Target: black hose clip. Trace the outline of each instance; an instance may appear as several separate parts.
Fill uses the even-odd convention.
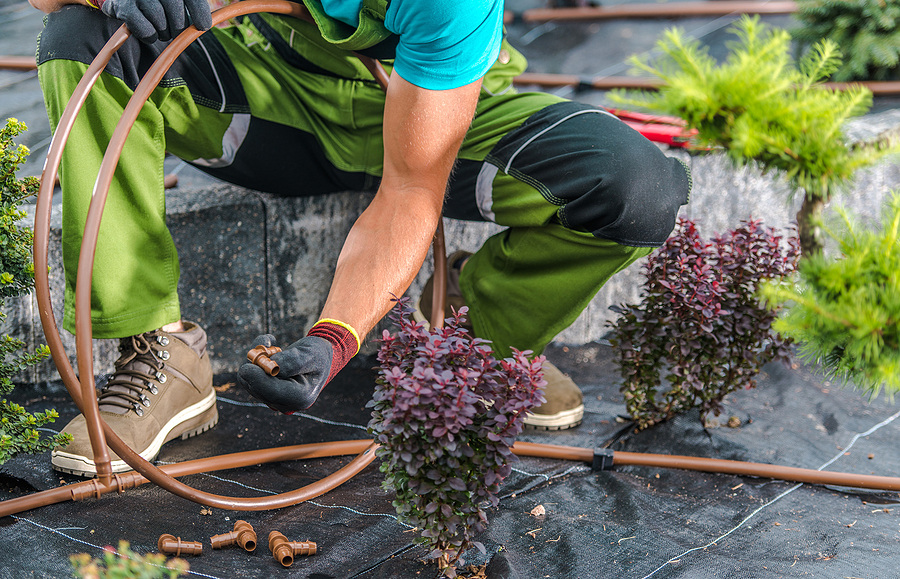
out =
[[[592,470],[612,470],[613,466],[614,451],[612,449],[604,448],[596,448],[594,451],[592,465]]]

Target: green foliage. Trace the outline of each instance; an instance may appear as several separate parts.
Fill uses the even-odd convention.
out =
[[[189,568],[188,562],[175,558],[167,562],[164,554],[150,553],[145,556],[141,556],[131,550],[128,542],[120,540],[118,551],[110,546],[104,548],[104,554],[102,559],[93,559],[87,554],[72,555],[70,559],[75,575],[81,579],[173,579],[187,573]]]
[[[724,396],[740,388],[752,388],[762,365],[774,360],[788,361],[790,354],[787,342],[770,330],[777,313],[766,309],[756,296],[757,286],[765,280],[783,280],[795,270],[799,252],[796,238],[783,239],[757,221],[748,221],[727,234],[704,242],[692,220],[681,219],[675,232],[646,262],[641,304],[612,307],[622,315],[613,323],[610,339],[623,380],[622,389],[627,410],[640,430],[699,406],[704,423],[710,412],[718,416]]]
[[[0,298],[13,297],[28,293],[33,287],[34,271],[31,256],[31,249],[33,234],[30,229],[17,227],[16,222],[25,217],[25,212],[19,209],[19,204],[27,198],[36,194],[39,187],[39,181],[33,177],[26,177],[20,180],[16,179],[16,172],[27,157],[29,150],[23,145],[16,146],[11,139],[27,129],[25,125],[15,119],[7,119],[6,126],[0,130]]]
[[[832,80],[842,82],[856,80],[897,80],[900,69],[900,3],[895,0],[799,0],[796,16],[803,26],[791,31],[802,51],[826,39],[841,47],[846,56],[846,60],[832,73]]]
[[[795,290],[779,286],[763,286],[763,293],[773,306],[793,302],[788,310],[774,324],[776,330],[801,342],[800,356],[820,364],[827,375],[865,390],[874,398],[883,386],[889,396],[900,390],[900,195],[895,194],[885,207],[880,231],[862,228],[844,209],[838,209],[839,219],[824,227],[829,236],[837,241],[841,256],[836,260],[818,255],[804,261],[800,269],[800,280]]]
[[[38,179],[31,177],[16,179],[16,172],[28,155],[28,148],[22,145],[15,146],[12,139],[27,128],[15,119],[8,119],[5,127],[0,130],[0,310],[5,306],[5,299],[30,293],[34,284],[34,270],[31,254],[33,231],[16,225],[26,214],[18,206],[24,199],[35,194],[39,187]],[[38,431],[40,427],[55,420],[59,416],[54,409],[31,415],[20,406],[0,398],[0,465],[20,453],[39,453],[70,441],[68,434],[42,439]],[[34,354],[19,353],[26,344],[5,334],[0,339],[0,396],[8,395],[14,387],[12,377],[26,368],[38,363],[49,355],[47,346],[39,346]],[[7,317],[0,311],[0,322]]]
[[[697,129],[699,145],[723,149],[736,167],[756,162],[764,171],[777,170],[783,174],[793,192],[804,190],[809,197],[827,200],[833,192],[846,188],[855,171],[876,161],[889,151],[884,147],[852,148],[846,143],[842,129],[847,120],[868,110],[872,101],[871,91],[859,86],[843,91],[829,90],[820,83],[840,66],[840,50],[835,43],[827,40],[818,44],[797,64],[790,56],[790,36],[787,31],[765,27],[758,19],[745,16],[732,30],[739,40],[729,44],[730,53],[724,63],[718,64],[697,41],[687,41],[680,30],[668,30],[657,45],[667,56],[657,69],[633,57],[631,63],[663,80],[664,85],[657,93],[645,92],[629,96],[619,91],[612,96],[617,101],[684,118],[690,127]]]

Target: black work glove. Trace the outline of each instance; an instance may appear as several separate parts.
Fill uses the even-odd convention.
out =
[[[238,373],[238,382],[252,395],[274,410],[287,414],[307,409],[314,403],[324,387],[330,379],[334,352],[333,346],[328,340],[315,336],[306,336],[282,351],[271,356],[272,360],[278,363],[280,370],[276,377],[269,376],[261,367],[247,362],[241,366]],[[253,345],[275,346],[275,337],[271,335],[262,335],[254,340]]]
[[[157,40],[168,41],[175,37],[192,23],[200,30],[209,30],[212,25],[211,13],[207,0],[103,0],[100,6],[103,13],[115,19],[124,21],[133,36],[145,43],[150,44]]]

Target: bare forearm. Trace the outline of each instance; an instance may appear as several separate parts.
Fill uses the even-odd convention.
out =
[[[384,121],[385,159],[382,183],[376,197],[351,230],[338,261],[336,274],[322,316],[339,320],[351,325],[363,336],[390,310],[392,295],[401,296],[417,274],[426,255],[440,216],[448,177],[458,151],[472,118],[480,89],[480,82],[447,91],[429,91],[415,87],[397,75],[396,70],[391,79],[386,101]]]
[[[376,197],[351,230],[340,254],[332,287],[321,317],[338,319],[352,325],[362,337],[390,310],[392,296],[401,296],[416,276],[427,254],[440,214],[440,205],[433,202],[435,196],[409,190],[403,194],[409,201],[402,204],[388,202],[389,194],[380,193]]]

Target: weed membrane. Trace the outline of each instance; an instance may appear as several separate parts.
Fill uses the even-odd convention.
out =
[[[638,467],[618,467],[610,471],[592,471],[588,464],[524,457],[502,487],[500,506],[489,511],[489,529],[479,537],[489,553],[468,552],[470,563],[481,564],[501,549],[522,578],[642,578],[897,577],[900,558],[900,493],[806,485],[740,476]],[[191,503],[150,485],[96,500],[58,504],[0,519],[0,578],[71,576],[68,555],[83,552],[100,557],[103,547],[126,539],[137,553],[154,552],[161,533],[204,543],[203,555],[188,558],[193,577],[411,578],[436,576],[435,566],[421,561],[427,551],[415,543],[416,532],[395,519],[391,493],[380,488],[382,477],[374,464],[342,486],[308,503],[269,512],[231,512]],[[899,477],[897,405],[881,399],[870,402],[856,392],[831,384],[807,367],[766,366],[756,389],[730,394],[719,427],[703,428],[696,411],[637,434],[620,416],[624,411],[610,347],[591,344],[575,348],[552,347],[546,354],[583,387],[587,412],[583,425],[566,432],[526,432],[520,440],[561,445],[739,460],[816,469],[835,459],[826,470]],[[166,444],[157,461],[165,463],[273,446],[366,438],[367,408],[374,386],[374,358],[363,358],[342,372],[308,413],[284,417],[256,403],[233,383],[233,376],[218,376],[220,425],[199,437]],[[329,475],[352,459],[344,457],[281,463],[185,477],[187,483],[218,495],[249,496],[290,491]],[[47,455],[18,457],[0,468],[0,497],[7,499],[82,479],[52,472]],[[21,386],[12,393],[31,412],[54,406],[62,415],[54,426],[62,427],[76,412],[60,385]],[[269,554],[266,537],[275,529],[292,541],[315,541],[318,554],[298,558],[286,569]],[[231,531],[237,519],[248,521],[258,534],[258,547],[250,554],[236,546],[213,551],[209,537]]]

